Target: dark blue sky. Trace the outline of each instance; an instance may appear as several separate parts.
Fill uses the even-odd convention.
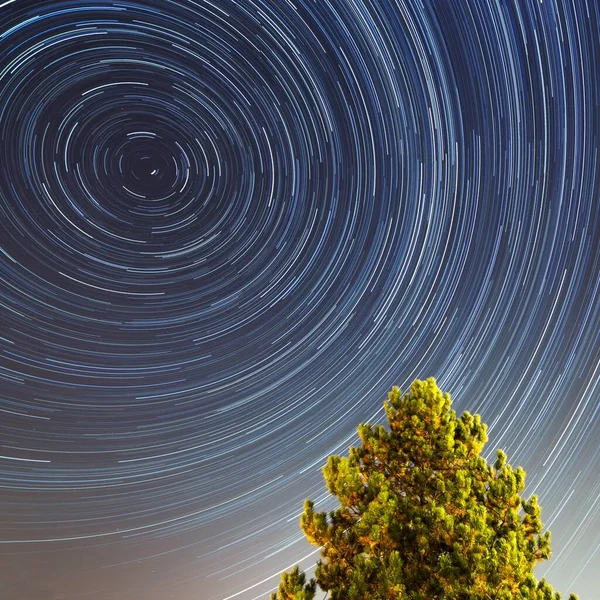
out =
[[[193,600],[264,599],[283,569],[302,559],[305,569],[317,558],[297,527],[306,496],[328,506],[320,470],[328,454],[345,452],[360,421],[382,421],[381,403],[390,387],[433,375],[461,411],[479,412],[489,427],[488,457],[500,446],[529,473],[527,493],[537,493],[553,537],[554,558],[538,570],[559,589],[593,600],[600,561],[600,184],[598,161],[600,93],[600,18],[596,2],[404,2],[387,0],[243,0],[47,1],[0,0],[0,380],[0,593],[13,600]]]

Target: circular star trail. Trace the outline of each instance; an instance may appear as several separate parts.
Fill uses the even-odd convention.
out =
[[[553,535],[554,558],[541,572],[559,589],[590,598],[600,559],[600,421],[600,232],[598,157],[600,88],[600,16],[595,2],[405,2],[386,0],[241,0],[11,1],[0,3],[0,344],[0,560],[6,568],[0,590],[15,600],[44,598],[255,599],[275,588],[279,571],[299,561],[307,568],[316,558],[296,526],[304,497],[329,505],[319,471],[328,454],[345,452],[360,421],[382,421],[381,402],[390,386],[433,375],[453,395],[457,409],[480,413],[490,427],[489,453],[499,446],[528,471],[528,493],[537,493]]]

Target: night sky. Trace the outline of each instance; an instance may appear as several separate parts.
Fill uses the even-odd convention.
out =
[[[346,452],[360,422],[383,422],[382,403],[390,387],[433,375],[458,409],[479,412],[489,427],[488,458],[500,446],[529,473],[526,494],[538,493],[544,522],[552,531],[554,558],[536,571],[563,592],[577,591],[583,600],[597,600],[600,562],[600,11],[597,0],[436,0],[202,0],[0,1],[0,597],[12,600],[254,600],[276,587],[280,571],[298,562],[306,569],[318,558],[297,525],[306,496],[329,508],[320,469],[329,454]]]

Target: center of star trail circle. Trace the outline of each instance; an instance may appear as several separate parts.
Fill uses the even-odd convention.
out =
[[[155,160],[150,156],[145,155],[138,158],[132,170],[132,172],[135,178],[141,181],[148,180],[152,177],[160,173],[159,168],[155,167]]]
[[[171,198],[175,199],[184,191],[189,174],[188,159],[183,150],[175,145],[171,148],[157,137],[138,133],[130,136],[126,142],[116,149],[115,156],[118,166],[118,174],[125,191],[134,196],[152,201]]]
[[[160,173],[160,169],[155,166],[157,161],[155,157],[144,154],[144,155],[134,158],[135,163],[132,168],[132,174],[138,181],[154,183],[151,179]]]

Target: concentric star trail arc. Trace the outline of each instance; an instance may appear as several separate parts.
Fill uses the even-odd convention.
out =
[[[459,409],[480,412],[490,431],[489,453],[499,446],[528,471],[528,493],[537,493],[553,533],[554,558],[541,572],[558,588],[593,599],[599,562],[600,390],[600,180],[598,170],[600,83],[600,14],[595,2],[336,0],[124,0],[11,0],[0,4],[0,349],[0,554],[0,592],[15,600],[60,598],[249,599],[266,597],[283,569],[298,561],[307,568],[316,558],[296,525],[304,497],[329,503],[319,470],[329,454],[346,452],[359,422],[382,420],[381,403],[391,385],[405,386],[416,377],[435,376]]]

